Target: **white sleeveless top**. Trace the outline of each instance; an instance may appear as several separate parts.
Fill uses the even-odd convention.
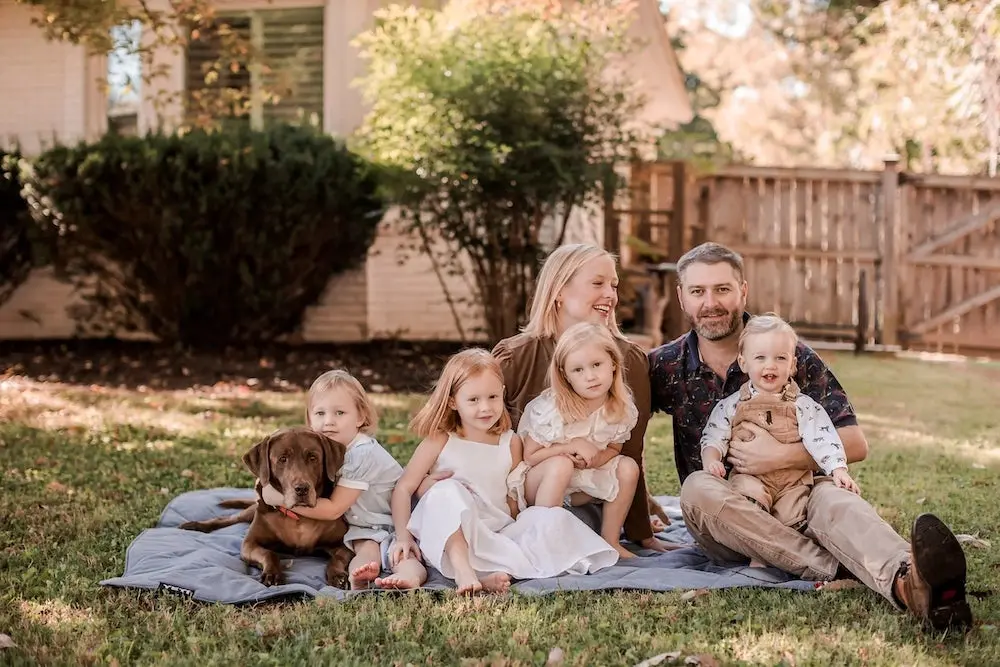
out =
[[[488,444],[466,439],[451,432],[431,472],[448,469],[453,472],[452,479],[462,482],[477,494],[480,498],[509,515],[509,508],[506,501],[507,493],[506,479],[512,464],[510,445],[514,433],[511,429],[501,434],[498,445]]]

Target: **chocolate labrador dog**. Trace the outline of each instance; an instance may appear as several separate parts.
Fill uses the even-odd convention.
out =
[[[244,464],[257,478],[256,488],[258,500],[225,500],[218,505],[228,508],[242,508],[241,512],[204,521],[185,522],[180,529],[208,532],[246,521],[251,524],[241,546],[241,559],[262,569],[261,582],[267,586],[279,584],[285,579],[277,552],[305,555],[324,551],[330,559],[326,572],[327,583],[338,588],[348,588],[348,565],[353,554],[342,542],[348,526],[343,518],[332,521],[313,520],[270,507],[260,499],[262,484],[268,483],[284,494],[286,507],[302,506],[314,507],[318,498],[328,498],[333,492],[344,457],[346,446],[324,435],[305,428],[290,428],[277,431],[256,444],[243,457]]]

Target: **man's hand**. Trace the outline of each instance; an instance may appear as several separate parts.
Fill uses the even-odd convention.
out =
[[[809,469],[814,468],[815,464],[803,446],[786,445],[779,442],[767,431],[753,423],[744,422],[742,426],[751,432],[754,437],[750,440],[741,440],[733,439],[730,443],[727,459],[733,467],[734,472],[757,476],[788,468],[800,468]]]
[[[679,549],[684,548],[684,545],[665,542],[660,540],[656,537],[652,536],[641,541],[639,544],[644,548],[663,553],[666,552]]]

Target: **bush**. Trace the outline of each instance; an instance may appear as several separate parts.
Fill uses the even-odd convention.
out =
[[[262,132],[239,127],[217,132],[198,130],[182,135],[150,134],[142,138],[107,135],[96,143],[56,147],[40,156],[25,176],[27,202],[51,242],[55,267],[80,288],[88,304],[80,323],[96,330],[146,330],[164,341],[195,345],[266,342],[297,329],[306,308],[316,301],[332,276],[363,263],[384,210],[370,166],[335,139],[306,128],[279,126]]]
[[[9,152],[0,150],[0,304],[1,306],[27,277],[33,267],[34,256],[32,238],[32,222],[25,203],[20,194],[21,188],[18,164],[22,156],[16,149]]]

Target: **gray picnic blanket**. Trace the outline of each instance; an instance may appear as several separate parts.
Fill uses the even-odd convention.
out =
[[[267,588],[259,582],[259,570],[243,562],[240,557],[240,546],[250,524],[238,524],[207,534],[175,528],[187,520],[204,520],[233,511],[217,507],[218,501],[229,498],[254,498],[254,490],[243,488],[218,488],[184,493],[172,499],[164,509],[155,527],[144,530],[127,548],[125,570],[122,576],[100,581],[103,586],[169,591],[201,601],[239,604],[293,597],[331,597],[342,600],[355,595],[371,594],[378,591],[347,591],[325,585],[325,559],[318,557],[287,557],[283,562],[287,580],[284,584]],[[691,546],[666,553],[637,550],[640,556],[589,575],[566,575],[545,579],[516,581],[512,589],[523,594],[542,594],[570,590],[624,589],[658,591],[756,586],[806,590],[815,588],[811,582],[796,579],[776,569],[715,565],[694,545],[683,523],[676,497],[661,496],[657,498],[673,521],[659,536],[664,540]],[[454,588],[455,584],[431,568],[424,589],[442,591]],[[594,527],[599,522],[599,511],[593,506],[572,510],[585,522]]]

